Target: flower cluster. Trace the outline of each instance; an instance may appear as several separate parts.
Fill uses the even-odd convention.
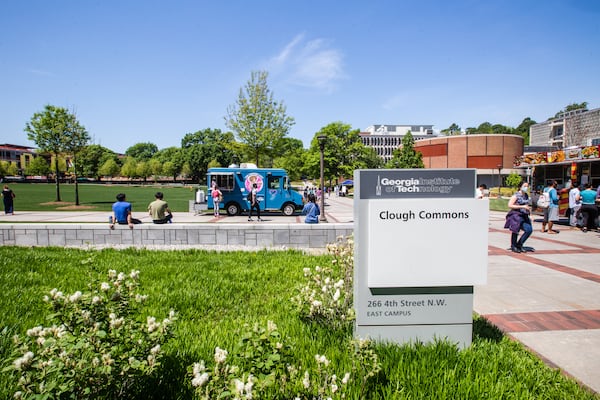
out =
[[[299,399],[342,399],[350,379],[351,373],[346,371],[341,379],[333,372],[334,364],[324,355],[315,354],[314,361],[304,368],[299,368],[292,363],[292,348],[285,344],[275,324],[269,320],[266,328],[255,325],[242,334],[242,338],[231,354],[216,346],[214,354],[214,364],[211,369],[202,361],[194,364],[191,369],[191,384],[197,396],[203,399]],[[304,370],[303,375],[298,371]]]
[[[239,367],[232,365],[226,364],[228,353],[226,350],[216,347],[214,355],[215,365],[211,368],[206,368],[204,361],[194,364],[192,368],[192,376],[191,383],[194,388],[196,394],[200,399],[228,398],[240,400],[244,399],[261,398],[254,395],[253,388],[255,380],[251,374],[241,375]]]
[[[367,383],[381,372],[382,367],[377,354],[374,348],[374,344],[370,340],[362,339],[352,340],[350,344],[352,352],[353,368],[353,375],[362,379],[360,383],[361,393],[361,398],[367,397],[365,391],[367,387]]]
[[[245,326],[246,331],[242,335],[231,356],[227,350],[216,347],[214,355],[214,365],[211,369],[206,367],[204,361],[194,364],[192,370],[192,385],[195,389],[196,394],[202,399],[225,398],[241,399],[262,398],[277,398],[279,394],[284,393],[286,384],[289,380],[287,375],[289,371],[296,371],[288,362],[290,348],[282,343],[281,336],[275,323],[268,321],[266,328],[255,324],[252,328]],[[231,396],[227,397],[228,392]]]
[[[139,285],[139,271],[132,271],[127,275],[110,269],[107,281],[89,284],[90,291],[86,293],[78,291],[68,295],[54,288],[44,298],[52,313],[46,318],[54,323],[50,327],[37,326],[27,330],[25,337],[15,336],[15,357],[11,369],[18,382],[19,391],[15,393],[15,398],[26,398],[39,396],[43,398],[96,398],[100,395],[117,398],[142,379],[151,375],[159,364],[162,356],[161,347],[171,336],[172,323],[177,319],[173,310],[161,322],[149,316],[145,323],[133,318],[139,306],[147,297],[138,293]]]
[[[324,355],[315,355],[316,369],[312,375],[307,369],[302,380],[302,387],[307,391],[302,398],[323,399],[344,398],[344,390],[350,380],[350,373],[346,372],[341,380],[337,375],[331,371],[332,367],[330,367],[331,361]],[[296,399],[301,399],[302,397],[297,396]]]
[[[317,266],[313,269],[309,268],[304,268],[305,283],[298,290],[298,294],[291,299],[301,316],[307,319],[317,321],[335,328],[347,327],[350,322],[354,320],[353,299],[353,241],[352,237],[340,238],[333,244],[327,246],[328,251],[333,257],[331,265],[325,267]]]

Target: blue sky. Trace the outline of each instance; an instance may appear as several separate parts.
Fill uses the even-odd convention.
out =
[[[227,130],[223,118],[254,70],[269,71],[268,84],[276,99],[284,102],[296,122],[289,135],[302,140],[307,148],[314,134],[330,122],[343,121],[360,130],[374,124],[432,125],[441,131],[454,122],[464,129],[486,121],[516,127],[526,116],[541,122],[571,103],[587,101],[590,109],[600,107],[600,2],[595,0],[446,1],[312,1],[229,1],[25,0],[0,3],[0,143],[32,145],[23,129],[34,113],[51,104],[73,110],[95,142],[120,153],[138,142],[153,142],[160,148],[179,146],[184,134],[207,128]]]

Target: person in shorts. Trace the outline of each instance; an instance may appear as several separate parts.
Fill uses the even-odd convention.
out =
[[[559,220],[559,201],[558,194],[556,188],[558,184],[556,180],[552,180],[544,190],[544,192],[549,194],[550,199],[550,203],[548,207],[544,209],[544,215],[542,225],[542,232],[546,232],[550,234],[556,234],[560,231],[553,229],[553,224]],[[547,225],[548,229],[545,229]]]

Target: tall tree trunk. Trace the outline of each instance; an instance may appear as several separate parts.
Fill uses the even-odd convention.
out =
[[[60,178],[59,169],[58,154],[55,154],[55,170],[56,190],[56,202],[60,202],[61,200],[60,194],[59,179]]]
[[[77,168],[76,160],[76,156],[77,155],[73,154],[73,165],[75,181],[75,203],[77,207],[80,204],[79,201],[78,182]]]

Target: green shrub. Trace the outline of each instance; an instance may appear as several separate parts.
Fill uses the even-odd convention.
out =
[[[113,398],[126,398],[159,368],[162,355],[161,347],[170,338],[171,326],[175,319],[175,314],[172,310],[168,317],[160,321],[150,315],[143,321],[136,319],[138,307],[148,297],[139,293],[139,271],[132,271],[127,275],[110,270],[107,281],[91,283],[86,294],[80,291],[67,295],[55,288],[43,298],[51,310],[47,318],[52,325],[47,327],[37,326],[28,330],[25,337],[15,336],[14,361],[4,371],[12,373],[19,389],[15,394],[14,398],[60,398],[95,399],[100,397]]]

